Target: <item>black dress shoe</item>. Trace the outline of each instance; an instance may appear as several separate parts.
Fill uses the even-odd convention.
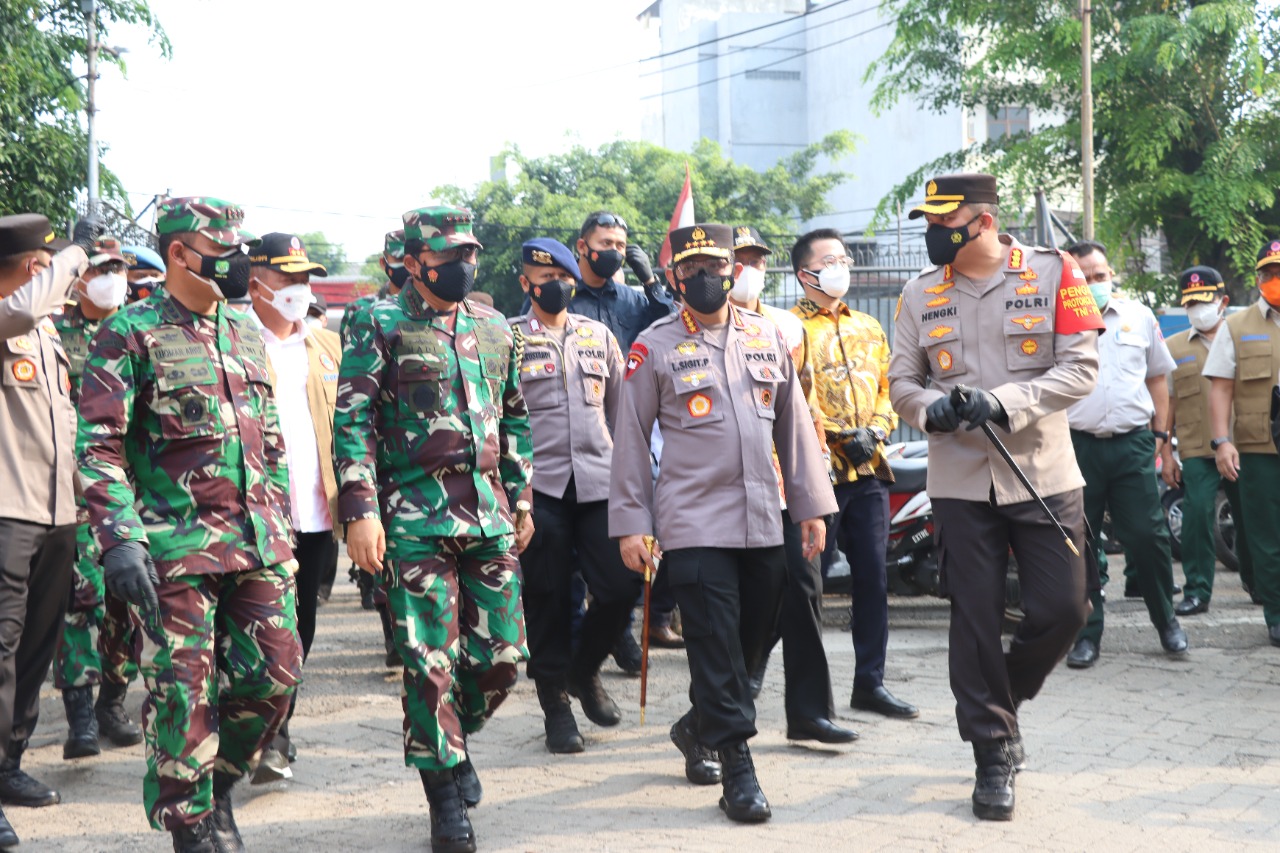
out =
[[[1142,598],[1143,594],[1140,588],[1136,582],[1132,582],[1126,581],[1124,588],[1124,597],[1132,599]]]
[[[858,710],[872,711],[891,718],[912,719],[919,717],[919,712],[916,707],[900,700],[894,696],[882,685],[870,690],[854,687],[851,698],[851,707]]]
[[[1014,769],[1007,738],[973,743],[976,767],[976,780],[972,798],[973,814],[983,820],[1007,821],[1012,819],[1015,805],[1014,788]]]
[[[1269,639],[1272,645],[1280,647],[1280,624],[1268,626]]]
[[[20,841],[18,836],[5,816],[2,809],[0,809],[0,849],[6,850],[19,845]]]
[[[1098,644],[1088,638],[1080,638],[1076,642],[1066,657],[1066,663],[1069,668],[1083,669],[1092,667],[1097,661],[1099,654]]]
[[[1166,652],[1175,655],[1185,654],[1188,650],[1188,642],[1187,635],[1178,622],[1176,617],[1172,617],[1166,627],[1159,631],[1162,646]]]
[[[849,743],[858,739],[859,735],[856,731],[837,726],[828,718],[807,718],[788,723],[786,737],[790,740],[814,740],[824,743],[832,744]]]
[[[685,773],[687,780],[696,785],[712,785],[722,782],[722,766],[716,752],[698,741],[696,732],[692,729],[687,715],[674,723],[670,731],[671,740],[685,758]]]
[[[1194,596],[1188,596],[1176,605],[1174,609],[1175,614],[1179,616],[1184,616],[1200,614],[1207,612],[1209,608],[1209,602]]]
[[[617,725],[621,720],[621,713],[617,705],[604,689],[598,673],[594,673],[589,678],[571,674],[566,684],[568,694],[578,699],[584,713],[594,724],[607,727]]]

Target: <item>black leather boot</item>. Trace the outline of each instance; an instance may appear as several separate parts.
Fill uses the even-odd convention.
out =
[[[105,681],[99,686],[99,695],[94,709],[100,733],[117,746],[122,747],[136,745],[142,741],[143,735],[141,728],[130,719],[124,705],[124,701],[128,686]]]
[[[716,752],[699,741],[696,729],[688,713],[674,723],[670,731],[671,740],[685,757],[685,773],[687,780],[696,785],[710,785],[722,782],[722,766]]]
[[[554,754],[566,754],[579,753],[584,750],[584,741],[577,726],[564,685],[545,679],[539,679],[535,681],[539,703],[544,713],[544,723],[546,735],[545,743],[548,751]]]
[[[748,744],[744,741],[719,750],[719,755],[723,768],[723,794],[718,804],[730,819],[741,822],[756,823],[768,820],[771,816],[771,810],[757,780]]]
[[[972,797],[973,812],[979,819],[1007,821],[1012,819],[1014,811],[1014,761],[1010,753],[1009,738],[1003,738],[987,741],[975,741],[973,745],[976,767],[976,782]]]
[[[198,823],[171,831],[174,853],[220,853],[213,834],[211,814],[206,814]]]
[[[617,705],[608,694],[602,684],[597,670],[589,674],[585,672],[571,672],[567,682],[567,692],[579,701],[585,715],[595,724],[608,727],[617,725],[621,720],[621,713]]]
[[[419,770],[430,808],[431,828],[431,846],[433,853],[474,853],[476,846],[475,835],[467,814],[467,808],[451,770],[439,771]]]
[[[470,756],[468,748],[462,761],[452,769],[454,778],[463,800],[469,808],[474,808],[479,805],[483,797],[483,788]]]
[[[44,807],[60,803],[60,794],[32,777],[23,771],[20,766],[22,756],[27,746],[27,740],[10,742],[7,749],[6,756],[0,763],[0,803],[30,807]]]
[[[218,853],[244,853],[245,847],[233,815],[231,789],[239,778],[221,771],[215,771],[213,777],[214,808],[208,819]]]
[[[0,850],[7,850],[10,848],[19,846],[20,841],[18,835],[4,815],[3,809],[0,809]]]
[[[379,614],[383,629],[385,654],[385,666],[389,668],[403,667],[403,660],[395,644],[393,626],[388,605],[380,604],[376,608]]]
[[[64,760],[100,755],[98,724],[94,712],[93,685],[64,688],[62,694],[69,730],[67,739],[64,744],[63,753]]]

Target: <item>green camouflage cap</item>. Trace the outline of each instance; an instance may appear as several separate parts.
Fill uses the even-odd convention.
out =
[[[435,205],[411,210],[403,214],[404,238],[406,242],[413,239],[420,239],[427,249],[438,252],[454,247],[472,245],[479,249],[483,247],[472,233],[472,216],[469,210],[449,206]]]
[[[383,256],[388,265],[397,266],[402,264],[405,252],[405,232],[402,228],[385,234],[384,251]]]
[[[256,237],[240,227],[244,217],[243,209],[236,205],[213,197],[181,197],[168,199],[160,204],[156,226],[157,233],[162,236],[177,233],[198,233],[223,246],[231,247],[243,244],[255,245],[258,241]]]

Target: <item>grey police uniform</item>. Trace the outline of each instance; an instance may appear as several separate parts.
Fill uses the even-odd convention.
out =
[[[1098,370],[1097,333],[1102,324],[1083,276],[1073,261],[1052,250],[1026,247],[1001,234],[1006,251],[1004,267],[988,281],[971,281],[949,266],[928,268],[905,286],[895,319],[896,337],[889,370],[891,402],[903,421],[925,430],[927,406],[961,383],[991,391],[1007,412],[1008,428],[996,430],[1035,488],[1059,518],[1082,554],[1085,537],[1081,488],[1085,484],[1073,453],[1065,408],[1093,390]],[[943,587],[951,599],[950,671],[960,733],[965,741],[989,741],[1017,733],[1017,704],[1036,695],[1051,669],[1064,657],[1087,614],[1085,560],[1072,554],[982,431],[961,430],[930,434],[927,487],[936,517]],[[1001,643],[1005,578],[1010,546],[1017,560],[1025,615],[1006,655]]]
[[[699,740],[711,748],[724,748],[755,735],[755,711],[747,681],[775,620],[786,569],[777,481],[769,449],[776,447],[791,516],[799,522],[834,513],[836,502],[796,371],[776,327],[761,315],[731,306],[729,322],[722,328],[705,328],[687,311],[659,320],[639,335],[630,352],[615,433],[609,527],[611,537],[655,534],[665,554],[663,564],[682,614]],[[649,444],[653,423],[660,424],[664,446],[656,485],[650,475]]]
[[[623,379],[623,360],[616,338],[604,323],[571,313],[560,330],[548,329],[531,313],[509,320],[522,354],[520,369],[521,387],[530,415],[534,450],[533,501],[534,536],[520,558],[523,571],[526,632],[530,653],[528,675],[561,688],[569,676],[576,683],[593,677],[625,625],[642,585],[642,577],[624,567],[617,545],[608,538],[608,503],[613,442],[610,425],[617,414]],[[580,569],[591,594],[591,604],[582,622],[576,654],[571,651],[572,602],[569,588],[573,571]]]
[[[88,268],[84,250],[74,245],[54,255],[50,266],[0,302],[0,484],[0,648],[0,748],[19,757],[38,720],[39,690],[52,660],[68,600],[75,550],[74,451],[76,416],[71,400],[70,365],[49,315],[64,305],[76,278]]]

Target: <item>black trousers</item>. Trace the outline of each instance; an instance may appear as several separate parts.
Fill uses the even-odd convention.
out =
[[[335,572],[338,555],[338,545],[331,531],[297,533],[297,546],[294,553],[299,565],[295,578],[297,590],[297,624],[305,661],[314,638],[319,588],[325,577]]]
[[[1088,614],[1086,558],[1071,554],[1055,527],[1032,500],[1000,507],[988,502],[935,498],[933,502],[940,555],[940,585],[951,601],[949,668],[960,735],[967,742],[1009,737],[1017,731],[1017,704],[1035,697],[1050,672],[1065,657]],[[1082,492],[1077,490],[1045,498],[1083,556],[1086,550]],[[1008,653],[1003,650],[1001,633],[1010,547],[1017,562],[1024,617],[1013,636]]]
[[[608,501],[577,502],[575,482],[571,479],[564,495],[559,498],[535,491],[533,503],[534,536],[521,557],[526,634],[530,655],[526,671],[531,678],[561,683],[572,672],[588,676],[597,671],[612,649],[643,586],[643,576],[625,568],[616,542],[608,537]],[[575,569],[580,571],[591,599],[580,626],[577,651],[573,651],[572,626],[574,607],[571,584]]]
[[[784,508],[782,515],[787,571],[776,626],[766,642],[762,658],[767,657],[780,638],[783,642],[784,684],[784,705],[788,722],[798,722],[805,719],[834,718],[835,710],[829,668],[822,637],[823,630],[821,618],[822,580],[820,555],[812,560],[805,560],[798,526]]]
[[[40,688],[48,674],[68,605],[75,552],[75,524],[53,527],[9,519],[0,519],[0,752],[12,743],[25,742],[34,732],[38,718]]]
[[[855,656],[854,688],[872,690],[882,685],[887,651],[888,624],[886,554],[889,520],[888,488],[886,483],[873,477],[863,477],[854,482],[837,484],[834,489],[839,509],[827,537],[833,538],[849,563],[851,578],[851,630]]]
[[[665,551],[664,566],[681,613],[691,678],[691,694],[700,742],[718,750],[756,735],[754,704],[748,684],[749,672],[758,665],[775,620],[786,577],[786,558],[783,546],[746,549],[694,548]]]

